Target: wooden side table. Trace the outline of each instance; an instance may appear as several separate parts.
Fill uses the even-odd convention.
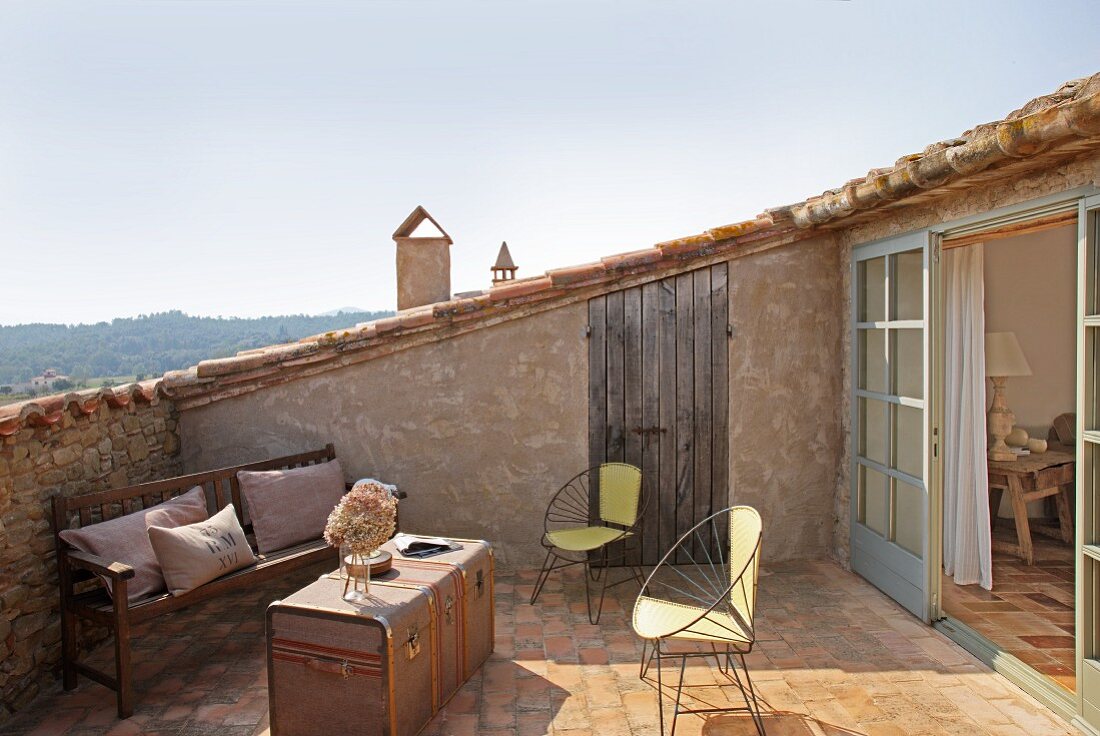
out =
[[[988,461],[988,473],[991,502],[991,523],[995,523],[1003,492],[1007,490],[1012,507],[1017,535],[1017,544],[992,540],[992,550],[1016,555],[1029,565],[1034,564],[1034,554],[1027,503],[1054,495],[1058,513],[1058,529],[1050,529],[1042,525],[1036,525],[1035,531],[1060,539],[1072,545],[1074,538],[1073,514],[1075,478],[1075,458],[1073,453],[1057,450],[1050,450],[1044,453],[1023,456],[1014,461]]]

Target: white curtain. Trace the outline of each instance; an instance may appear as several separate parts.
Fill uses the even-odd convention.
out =
[[[961,585],[978,583],[987,590],[992,588],[991,540],[986,448],[983,244],[944,250],[944,270],[946,319],[945,342],[945,423],[943,436],[944,474],[944,510],[943,547],[945,572]]]

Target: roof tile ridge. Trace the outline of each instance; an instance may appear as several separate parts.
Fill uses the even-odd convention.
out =
[[[1036,154],[1071,136],[1087,138],[1100,135],[1100,73],[1064,84],[1055,94],[1034,99],[1003,119],[975,126],[959,137],[932,143],[921,152],[902,156],[891,168],[871,169],[863,179],[853,179],[839,187],[788,205],[768,209],[766,213],[774,219],[790,219],[802,228],[807,228],[863,210],[874,208],[884,201],[903,199],[921,190],[935,188],[954,178],[975,174],[1007,158],[1022,158]],[[1073,93],[1061,92],[1072,87]]]
[[[35,427],[53,426],[59,423],[66,412],[83,415],[92,415],[103,403],[115,409],[124,407],[135,401],[146,403],[157,403],[163,392],[163,378],[155,378],[111,387],[101,387],[57,393],[0,406],[0,436],[9,436],[28,426]]]

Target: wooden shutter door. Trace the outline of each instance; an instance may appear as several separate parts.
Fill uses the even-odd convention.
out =
[[[723,263],[589,300],[589,457],[592,467],[605,462],[626,462],[642,468],[644,495],[650,501],[641,527],[640,554],[626,561],[651,566],[692,526],[728,504],[729,470],[728,441],[728,316],[727,265]],[[712,555],[719,540],[707,540]]]

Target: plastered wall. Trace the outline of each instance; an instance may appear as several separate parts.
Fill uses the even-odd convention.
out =
[[[386,357],[182,412],[180,423],[185,468],[189,472],[302,451],[333,441],[348,480],[369,476],[395,483],[410,496],[401,505],[401,525],[407,531],[489,539],[496,545],[498,566],[533,566],[542,562],[539,543],[546,504],[559,485],[587,465],[587,305],[579,303],[398,353]]]
[[[834,490],[843,446],[843,427],[839,407],[844,393],[838,365],[841,361],[841,278],[839,252],[832,238],[826,236],[730,261],[730,319],[734,331],[730,346],[731,503],[752,505],[760,511],[764,521],[764,562],[826,556],[832,543]]]

